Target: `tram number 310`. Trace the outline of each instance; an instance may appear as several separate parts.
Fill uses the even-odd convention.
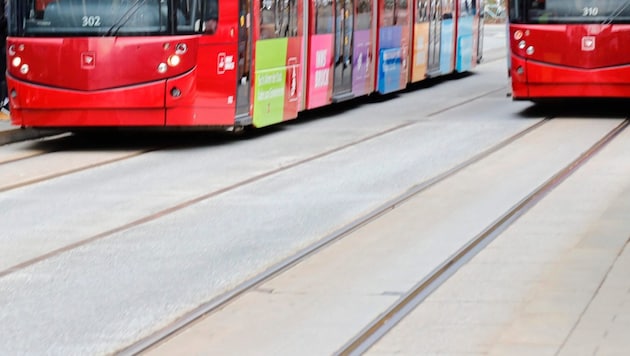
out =
[[[599,11],[598,7],[584,7],[582,10],[582,16],[597,16],[599,12]]]

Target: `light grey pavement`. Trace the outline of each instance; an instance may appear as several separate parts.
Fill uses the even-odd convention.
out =
[[[603,155],[590,162],[564,186],[554,192],[459,272],[369,352],[380,355],[606,355],[630,349],[623,335],[630,335],[630,281],[622,277],[627,273],[629,252],[623,250],[630,234],[630,225],[625,218],[630,212],[630,166],[617,164],[630,147],[629,132],[610,145]],[[150,355],[192,354],[197,355],[331,355],[408,290],[421,278],[528,192],[554,173],[554,168],[575,158],[602,133],[618,123],[614,120],[585,121],[581,119],[565,119],[552,122],[506,149],[414,198],[290,270],[265,283],[153,350]]]
[[[630,268],[630,223],[627,218],[630,213],[630,166],[621,163],[630,148],[630,132],[625,132],[598,156],[584,166],[466,265],[378,343],[368,354],[376,355],[630,355],[630,280],[627,275]]]

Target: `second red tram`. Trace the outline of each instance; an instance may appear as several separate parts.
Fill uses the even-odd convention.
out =
[[[481,35],[480,0],[283,0],[9,0],[8,70],[7,77],[12,123],[24,127],[199,126],[232,129],[250,126],[261,127],[296,118],[299,112],[374,93],[390,93],[426,78],[470,70],[480,59]]]
[[[509,0],[509,73],[512,85],[512,97],[516,100],[532,100],[554,98],[630,98],[630,52],[625,52],[625,45],[630,43],[630,7],[628,1],[578,0]]]

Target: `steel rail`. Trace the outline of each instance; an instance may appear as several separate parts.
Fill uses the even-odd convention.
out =
[[[29,180],[21,181],[21,182],[0,187],[0,193],[46,181],[95,168],[109,164],[119,162],[146,154],[164,149],[164,147],[153,147],[151,148],[143,149],[129,154],[106,160],[88,164],[78,167],[53,173]],[[41,154],[27,157],[12,161],[12,162],[24,160],[55,152],[53,151],[49,152],[45,152]]]

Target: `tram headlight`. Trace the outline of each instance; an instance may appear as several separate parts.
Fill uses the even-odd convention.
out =
[[[30,71],[28,70],[30,69],[28,64],[22,64],[22,66],[20,67],[20,71],[22,74],[26,74]]]
[[[518,30],[514,32],[514,39],[517,40],[517,41],[522,39],[523,37],[523,32],[520,30]]]
[[[534,54],[535,51],[533,46],[529,46],[526,51],[527,54],[530,55]]]
[[[168,58],[167,62],[169,66],[174,67],[180,64],[181,60],[180,56],[176,55],[172,55]]]
[[[158,72],[162,74],[166,72],[168,67],[166,63],[160,63],[157,68]]]
[[[525,49],[526,45],[526,43],[523,39],[523,41],[520,41],[518,45],[519,49]]]
[[[18,67],[19,67],[22,62],[21,57],[14,57],[11,62],[13,66],[17,68]]]

